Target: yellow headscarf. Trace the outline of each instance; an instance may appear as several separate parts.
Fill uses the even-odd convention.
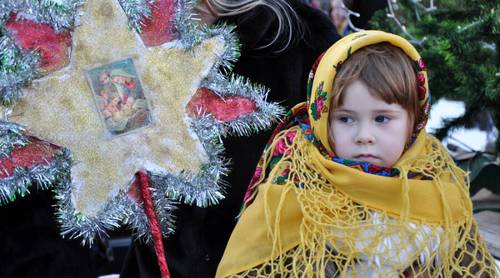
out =
[[[467,174],[457,167],[439,141],[426,133],[424,128],[429,110],[426,69],[418,53],[409,42],[398,36],[378,31],[365,31],[348,35],[331,47],[322,57],[316,69],[311,72],[312,83],[307,103],[298,104],[289,115],[296,118],[295,123],[276,133],[271,144],[266,148],[251,184],[252,197],[246,196],[247,206],[233,232],[217,272],[217,277],[271,277],[279,273],[283,277],[368,277],[395,277],[412,275],[478,277],[482,274],[492,277],[498,273],[494,261],[480,238],[472,213],[472,205],[469,197]],[[329,106],[336,69],[361,47],[386,42],[402,49],[417,65],[420,106],[425,115],[415,124],[415,139],[394,167],[397,175],[377,175],[333,161],[327,133]],[[296,115],[306,117],[306,124]]]

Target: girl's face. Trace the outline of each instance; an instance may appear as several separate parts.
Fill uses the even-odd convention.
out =
[[[356,80],[349,85],[343,95],[343,103],[340,107],[334,108],[329,133],[330,139],[334,146],[331,146],[339,157],[352,160],[364,161],[376,165],[386,167],[392,167],[398,160],[402,154],[411,129],[411,121],[407,111],[398,104],[389,104],[382,100],[370,94],[368,88],[363,82]]]

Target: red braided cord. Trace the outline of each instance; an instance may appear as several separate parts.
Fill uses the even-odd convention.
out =
[[[136,175],[138,177],[140,186],[144,209],[148,219],[150,225],[154,243],[154,247],[158,262],[162,278],[170,278],[170,272],[169,272],[163,245],[161,229],[155,212],[151,194],[149,190],[149,179],[147,174],[143,171],[139,171]]]

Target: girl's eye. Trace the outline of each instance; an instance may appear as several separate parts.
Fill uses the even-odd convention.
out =
[[[385,116],[377,116],[375,119],[376,122],[379,123],[386,123],[391,119]]]
[[[350,123],[354,122],[354,119],[351,117],[345,116],[341,116],[337,118],[339,119],[338,120],[344,123]]]

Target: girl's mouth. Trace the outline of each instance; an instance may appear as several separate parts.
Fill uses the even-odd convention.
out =
[[[354,157],[358,160],[370,162],[376,160],[378,160],[378,157],[370,154],[360,154],[362,155],[358,155]]]

